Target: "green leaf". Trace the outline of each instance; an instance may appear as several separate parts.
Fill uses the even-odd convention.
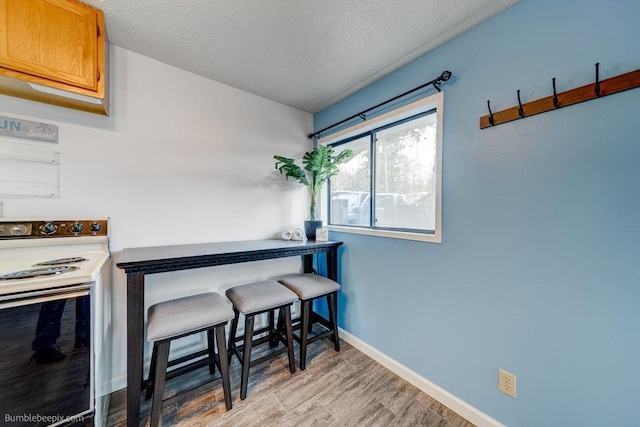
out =
[[[310,185],[305,172],[300,166],[296,165],[294,159],[287,158],[282,156],[275,155],[274,157],[277,161],[274,167],[282,174],[284,174],[287,180],[291,177],[299,182],[304,185]]]

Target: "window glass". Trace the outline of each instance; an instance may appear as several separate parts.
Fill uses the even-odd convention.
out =
[[[366,136],[350,142],[341,147],[352,149],[355,154],[340,166],[340,172],[335,176],[331,178],[331,224],[368,226],[370,222],[370,202],[371,170],[371,150],[370,137]]]
[[[432,231],[435,227],[435,204],[436,118],[434,113],[404,122],[374,133],[376,151],[375,164],[375,217],[374,226],[379,227]]]

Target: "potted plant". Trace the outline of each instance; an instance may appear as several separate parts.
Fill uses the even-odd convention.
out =
[[[288,179],[291,177],[308,188],[310,195],[310,206],[309,219],[304,221],[305,227],[305,233],[308,239],[315,240],[315,230],[322,227],[322,222],[318,217],[316,209],[317,201],[317,197],[326,180],[340,172],[338,166],[344,162],[349,157],[353,156],[353,151],[348,149],[336,154],[334,149],[330,146],[319,145],[311,151],[305,153],[302,159],[303,167],[296,165],[294,159],[273,155],[276,160],[275,168]]]

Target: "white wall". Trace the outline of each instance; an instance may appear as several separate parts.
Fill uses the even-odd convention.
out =
[[[111,248],[114,260],[114,388],[125,387],[126,361],[126,320],[125,275],[115,266],[122,248],[156,245],[255,239],[277,237],[282,229],[289,226],[301,227],[307,212],[307,195],[302,187],[285,181],[274,169],[273,154],[299,157],[312,146],[305,135],[312,129],[312,115],[177,69],[112,45],[110,55],[112,113],[108,118],[0,95],[0,115],[59,125],[59,143],[53,148],[61,152],[61,199],[8,199],[3,201],[3,216],[60,219],[111,217]],[[299,268],[299,259],[293,258],[149,276],[147,283],[147,305],[169,297],[194,293],[204,289],[221,290],[233,284],[264,278]]]

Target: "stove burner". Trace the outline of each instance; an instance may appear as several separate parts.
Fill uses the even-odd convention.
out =
[[[53,267],[47,267],[37,268],[19,271],[6,274],[0,276],[0,280],[5,280],[22,279],[61,274],[77,270],[80,267],[72,266],[55,266]]]
[[[70,257],[68,258],[64,258],[51,260],[38,263],[33,266],[53,266],[80,262],[87,261],[87,259],[82,257]]]

